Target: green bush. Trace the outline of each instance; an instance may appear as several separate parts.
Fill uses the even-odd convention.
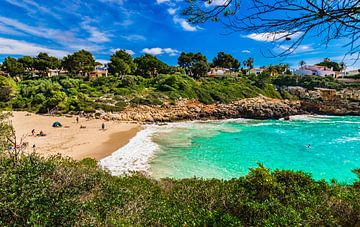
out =
[[[324,181],[315,181],[308,174],[283,170],[270,171],[261,165],[257,168],[251,169],[249,174],[243,177],[226,181],[214,179],[184,179],[180,180],[170,179],[155,180],[136,174],[130,176],[114,177],[99,168],[95,160],[87,159],[79,162],[58,157],[43,158],[32,156],[23,156],[16,165],[6,156],[0,156],[0,224],[4,226],[21,226],[25,225],[52,226],[124,226],[190,226],[332,226],[357,226],[360,215],[360,180],[351,185],[328,184]],[[360,169],[354,172],[360,175]]]

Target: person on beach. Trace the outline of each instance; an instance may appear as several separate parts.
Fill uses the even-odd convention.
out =
[[[76,117],[77,125],[79,122],[79,117]]]
[[[33,137],[34,135],[35,137],[35,129],[34,129],[31,131]]]
[[[102,130],[105,130],[105,125],[106,124],[102,123]]]

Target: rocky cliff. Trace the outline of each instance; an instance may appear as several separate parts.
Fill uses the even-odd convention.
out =
[[[185,100],[179,101],[175,104],[167,104],[160,106],[133,106],[127,107],[124,111],[117,113],[109,113],[102,111],[93,112],[89,117],[100,118],[106,120],[115,120],[133,122],[141,122],[145,123],[183,121],[188,120],[211,120],[237,118],[268,119],[278,119],[293,115],[304,114],[313,114],[348,115],[360,115],[360,89],[346,89],[339,91],[328,89],[322,89],[308,90],[301,87],[284,87],[280,89],[285,89],[293,95],[299,97],[299,101],[273,99],[262,96],[254,98],[244,99],[227,104],[213,104],[207,105],[194,100]]]
[[[283,87],[292,94],[300,98],[302,105],[302,109],[307,112],[322,114],[343,115],[360,115],[360,88],[349,88],[337,91],[333,89],[326,89],[320,88],[312,90],[308,90],[304,88],[300,87]]]
[[[179,101],[176,105],[150,106],[145,106],[129,107],[119,113],[107,113],[100,111],[96,112],[92,117],[101,118],[108,120],[133,121],[140,122],[167,122],[187,120],[210,120],[236,118],[272,119],[278,119],[291,115],[307,113],[301,109],[301,102],[295,101],[271,99],[262,96],[254,98],[240,100],[229,104],[216,104],[206,105],[194,100],[187,100]]]

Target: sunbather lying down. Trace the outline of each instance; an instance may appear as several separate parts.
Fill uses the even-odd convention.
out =
[[[41,132],[37,134],[37,136],[42,137],[46,136],[46,135],[43,131],[39,131]]]

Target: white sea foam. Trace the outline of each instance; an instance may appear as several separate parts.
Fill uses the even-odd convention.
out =
[[[323,115],[294,115],[289,117],[291,118],[289,119],[294,120],[306,120],[304,121],[311,120],[327,120],[333,118],[333,116]]]
[[[152,156],[154,152],[158,149],[158,145],[152,141],[151,136],[157,131],[159,126],[147,126],[145,129],[137,133],[137,135],[130,140],[128,144],[116,151],[112,155],[100,160],[99,164],[103,168],[109,170],[112,174],[116,176],[133,172],[148,172],[149,167],[148,163]]]
[[[137,135],[130,140],[128,144],[114,152],[112,155],[100,160],[99,165],[103,168],[109,170],[112,174],[116,176],[130,173],[131,172],[145,172],[149,173],[149,162],[156,151],[160,149],[159,145],[152,140],[153,136],[157,135],[161,136],[174,130],[181,129],[196,128],[195,132],[199,133],[203,136],[207,136],[211,137],[217,131],[231,131],[230,127],[207,124],[201,124],[204,123],[216,122],[214,121],[194,121],[190,122],[183,122],[171,123],[164,125],[147,125],[145,129],[137,133]],[[182,138],[184,141],[190,138]],[[243,120],[232,120],[235,121],[245,121]]]

